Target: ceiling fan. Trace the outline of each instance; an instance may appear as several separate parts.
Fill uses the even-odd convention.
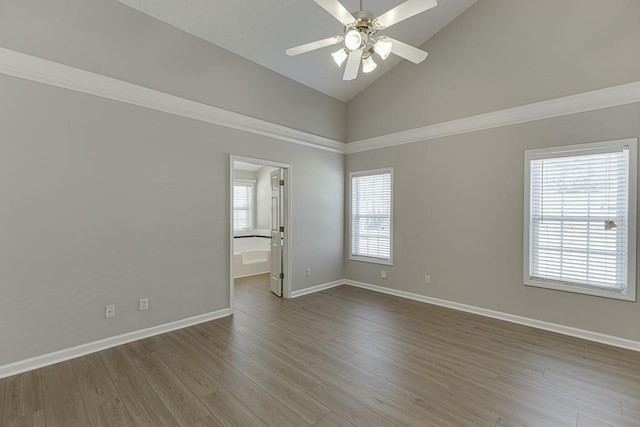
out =
[[[437,0],[408,0],[394,8],[377,17],[372,13],[363,9],[362,0],[360,2],[360,10],[351,13],[337,0],[313,0],[320,6],[341,22],[344,27],[344,35],[327,38],[287,49],[285,54],[293,56],[344,42],[344,47],[332,54],[333,59],[340,68],[346,59],[346,64],[343,80],[351,80],[356,79],[362,62],[362,72],[367,73],[372,72],[378,66],[373,59],[374,53],[384,60],[392,53],[417,64],[425,60],[428,53],[400,41],[384,36],[377,36],[378,31],[385,29],[399,22],[437,6]]]

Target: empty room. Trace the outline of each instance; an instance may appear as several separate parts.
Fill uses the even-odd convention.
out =
[[[640,0],[290,0],[268,1],[178,0],[0,0],[0,427],[197,426],[534,426],[640,426],[640,306],[638,302],[638,139],[640,135]]]

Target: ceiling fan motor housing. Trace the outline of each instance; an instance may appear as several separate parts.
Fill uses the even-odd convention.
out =
[[[372,36],[378,30],[375,26],[374,21],[377,17],[373,13],[368,11],[361,10],[352,13],[353,17],[355,18],[356,22],[350,29],[355,29],[362,33]]]
[[[350,31],[355,30],[359,32],[362,38],[361,48],[366,52],[371,50],[370,41],[373,41],[372,38],[378,30],[378,29],[374,22],[376,17],[372,12],[362,10],[351,13],[356,21],[355,23],[344,27],[345,36]]]

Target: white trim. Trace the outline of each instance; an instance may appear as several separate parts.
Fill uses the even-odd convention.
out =
[[[291,298],[295,298],[343,285],[351,286],[431,304],[523,325],[604,344],[640,352],[640,342],[604,334],[510,314],[440,299],[351,280],[345,279],[314,286],[300,290],[291,292]],[[0,366],[0,379],[79,357],[138,340],[228,316],[232,313],[230,309],[223,309],[217,311],[141,330],[128,333],[63,350]]]
[[[303,289],[291,292],[291,298],[295,298],[314,293],[340,286],[345,284],[345,280],[338,280],[331,282],[317,285]]]
[[[636,267],[637,179],[637,160],[638,138],[630,138],[617,140],[525,150],[524,181],[524,193],[523,280],[523,285],[560,291],[576,293],[627,301],[636,301]],[[575,283],[556,282],[551,280],[538,279],[530,277],[531,263],[531,164],[533,160],[590,154],[620,152],[627,146],[629,150],[628,192],[627,281],[625,289],[621,291],[613,291]]]
[[[348,222],[348,227],[349,251],[348,256],[351,261],[365,262],[369,263],[393,266],[393,257],[394,249],[393,245],[394,239],[394,167],[386,167],[371,170],[353,171],[349,173],[348,189],[347,196]],[[390,173],[390,243],[389,241],[390,249],[389,259],[371,257],[353,254],[352,229],[352,182],[354,177],[370,176]]]
[[[264,271],[262,272],[252,273],[250,274],[238,276],[234,277],[234,279],[237,279],[251,277],[264,274],[271,273],[268,271]]]
[[[78,92],[97,96],[218,125],[327,151],[343,153],[345,143],[251,117],[145,87],[102,75],[0,47],[0,74],[16,77]]]
[[[247,132],[332,152],[349,154],[423,141],[455,135],[614,107],[640,102],[640,81],[610,87],[482,114],[347,143],[272,123],[120,80],[0,47],[0,74],[11,76],[122,102]]]
[[[636,103],[640,102],[640,81],[553,99],[521,106],[468,117],[371,138],[364,139],[346,144],[345,154],[349,154],[423,141],[455,135],[563,116]]]
[[[427,303],[488,317],[536,328],[604,344],[636,351],[640,351],[640,342],[604,334],[525,317],[478,307],[431,297],[413,293],[392,289],[357,281],[349,280],[345,280],[345,284],[356,287],[413,300]]]
[[[292,288],[292,284],[293,256],[292,252],[293,244],[293,239],[292,237],[294,233],[293,226],[293,176],[292,165],[288,165],[287,167],[283,167],[284,171],[283,175],[285,183],[285,190],[284,195],[285,199],[284,208],[285,243],[283,251],[285,273],[285,277],[283,281],[283,297],[287,299],[291,298]]]
[[[520,316],[436,298],[418,294],[388,288],[348,279],[344,279],[307,288],[299,291],[295,291],[293,297],[298,297],[321,291],[342,285],[346,285],[404,298],[483,316],[553,332],[586,340],[640,352],[640,342],[586,330]]]
[[[196,316],[144,329],[127,333],[58,351],[0,366],[0,379],[72,359],[138,340],[184,328],[228,316],[231,314],[229,309],[224,309]]]

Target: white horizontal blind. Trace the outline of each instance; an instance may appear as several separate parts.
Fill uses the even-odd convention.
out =
[[[605,289],[611,291],[624,291],[627,283],[628,243],[629,150],[619,150],[615,152],[601,152],[594,154],[584,152],[574,155],[565,153],[560,156],[532,160],[530,166],[530,279]]]
[[[380,173],[364,175],[352,175],[351,188],[351,255],[356,256],[375,258],[386,260],[391,260],[391,170]]]
[[[253,221],[252,217],[253,207],[253,184],[249,183],[235,183],[234,186],[233,208],[234,216],[234,231],[243,231],[253,229]]]

